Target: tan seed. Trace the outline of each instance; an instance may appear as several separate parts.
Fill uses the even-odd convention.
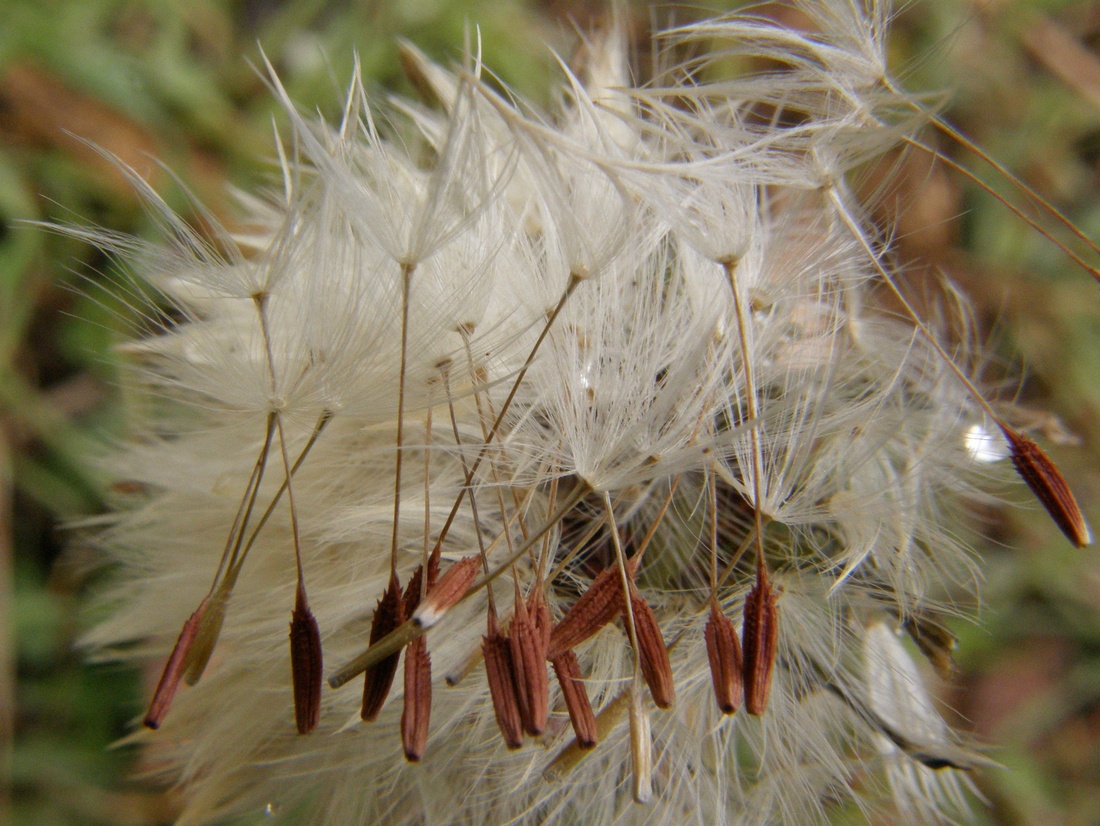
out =
[[[508,638],[514,681],[523,729],[532,736],[540,736],[545,730],[548,712],[548,679],[546,665],[546,650],[522,599],[517,595],[513,620],[509,629]]]

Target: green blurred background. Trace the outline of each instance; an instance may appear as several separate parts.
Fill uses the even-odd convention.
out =
[[[95,143],[137,169],[172,206],[187,211],[186,187],[231,227],[235,215],[229,185],[248,189],[273,183],[272,121],[285,125],[257,71],[261,46],[299,105],[336,117],[356,51],[372,89],[411,92],[396,61],[395,38],[404,37],[445,62],[458,56],[469,23],[479,25],[486,63],[507,83],[538,102],[549,100],[553,50],[569,58],[580,30],[601,19],[607,4],[593,0],[408,0],[401,2],[314,0],[0,0],[0,823],[27,826],[58,824],[156,824],[172,822],[174,794],[134,778],[141,768],[139,753],[110,745],[133,727],[155,675],[83,662],[75,642],[90,619],[80,605],[95,582],[97,560],[82,540],[81,522],[101,509],[104,485],[85,461],[95,445],[122,432],[125,394],[111,347],[125,336],[131,311],[118,296],[128,283],[116,263],[75,240],[18,223],[26,220],[78,222],[155,238],[155,229],[122,174],[84,141]],[[957,624],[959,677],[937,684],[948,717],[994,747],[990,755],[1007,767],[977,779],[988,806],[977,806],[975,821],[992,824],[1100,824],[1100,565],[1095,550],[1074,551],[1021,489],[1009,505],[977,513],[986,584],[980,622]],[[1049,242],[960,176],[912,155],[897,160],[898,179],[879,216],[897,222],[899,244],[914,280],[945,270],[973,297],[981,333],[994,350],[992,379],[1022,365],[1028,379],[1004,387],[1074,486],[1095,526],[1100,522],[1100,288]],[[1093,239],[1100,234],[1100,5],[1060,0],[916,0],[898,13],[890,46],[895,71],[912,90],[944,92],[946,116],[1060,208]],[[636,4],[625,15],[640,45],[654,19],[683,21],[705,13],[701,6],[671,8]],[[941,141],[942,148],[1019,202],[1005,182],[969,154]],[[778,2],[764,10],[794,20]]]

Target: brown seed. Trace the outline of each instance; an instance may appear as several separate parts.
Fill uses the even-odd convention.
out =
[[[583,749],[590,749],[596,745],[598,735],[596,721],[582,677],[577,657],[572,650],[567,650],[553,660],[553,666],[579,747]]]
[[[443,573],[413,614],[412,619],[422,628],[429,628],[439,621],[445,613],[464,597],[480,569],[481,561],[479,556],[468,556],[458,560]]]
[[[404,666],[404,704],[401,722],[401,733],[405,758],[411,762],[418,762],[424,754],[428,735],[432,696],[431,679],[431,663],[425,637],[421,636],[412,641],[406,648]]]
[[[312,731],[319,721],[323,667],[321,642],[318,625],[308,605],[303,591],[299,588],[290,626],[290,638],[292,673],[295,714],[298,733],[303,735]]]
[[[553,628],[551,613],[541,588],[535,587],[528,598],[527,610],[536,631],[536,635],[544,652],[548,652]]]
[[[651,608],[631,582],[630,587],[631,607],[638,644],[638,652],[642,674],[648,686],[655,705],[662,710],[671,707],[675,697],[672,672],[667,649],[656,618]]]
[[[1092,540],[1090,529],[1067,482],[1055,465],[1036,443],[1026,436],[1002,425],[1002,431],[1010,444],[1012,461],[1017,471],[1068,539],[1078,548],[1088,546]]]
[[[589,587],[552,630],[548,653],[549,659],[554,659],[563,652],[575,648],[593,635],[616,616],[623,608],[622,589],[620,572],[614,565],[598,574]]]
[[[204,599],[184,624],[159,680],[143,724],[150,729],[158,729],[167,712],[182,679],[189,652],[195,640],[200,623],[209,601],[209,597]]]
[[[757,575],[757,582],[746,599],[742,632],[744,697],[746,710],[754,716],[761,716],[766,709],[776,655],[778,632],[778,611],[775,594],[763,569]]]
[[[376,718],[386,700],[395,675],[400,656],[399,650],[365,669],[363,701],[360,715],[363,720],[369,722]],[[392,575],[386,590],[378,603],[374,612],[370,636],[370,645],[373,645],[399,626],[404,621],[402,595],[400,585],[396,575]]]
[[[716,604],[712,603],[710,614],[705,631],[705,639],[708,658],[716,700],[721,711],[725,714],[734,714],[741,703],[743,695],[742,672],[743,665],[741,648],[732,622],[719,608]]]
[[[433,553],[428,562],[428,580],[425,588],[423,585],[423,565],[418,566],[404,589],[403,596],[403,617],[411,617],[420,603],[422,592],[426,593],[431,591],[438,581],[440,556]]]
[[[523,731],[513,674],[509,644],[496,628],[490,627],[490,633],[483,638],[482,647],[488,684],[498,726],[507,747],[512,750],[520,748],[523,743]]]
[[[546,649],[522,599],[517,594],[513,620],[509,629],[508,638],[514,681],[521,720],[525,731],[532,736],[540,736],[545,730],[548,712],[548,679],[546,665]]]

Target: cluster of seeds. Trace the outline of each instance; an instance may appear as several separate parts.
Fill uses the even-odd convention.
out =
[[[904,819],[936,820],[962,808],[967,772],[983,761],[942,722],[898,633],[905,630],[933,664],[949,669],[951,637],[942,627],[944,586],[975,587],[974,559],[950,526],[960,505],[986,498],[1006,455],[1075,545],[1088,544],[1088,529],[1059,472],[978,390],[965,301],[945,285],[935,313],[919,313],[851,186],[852,175],[899,146],[923,152],[917,131],[936,118],[891,84],[883,61],[884,9],[819,0],[802,4],[812,28],[800,33],[755,16],[735,16],[662,33],[652,80],[633,85],[620,32],[593,38],[576,73],[565,70],[559,113],[543,115],[486,81],[476,53],[450,72],[405,46],[404,66],[425,100],[374,107],[356,79],[337,127],[309,122],[271,79],[293,122],[293,141],[282,147],[283,195],[246,199],[250,229],[206,241],[164,208],[167,245],[86,234],[135,262],[172,308],[158,328],[126,346],[150,403],[130,444],[109,459],[123,500],[100,542],[120,567],[108,614],[88,642],[124,657],[171,650],[137,740],[156,742],[165,770],[185,785],[183,824],[259,809],[317,823],[817,822],[837,799],[896,809]],[[735,63],[745,72],[724,80],[718,69]],[[345,685],[363,674],[362,698]]]

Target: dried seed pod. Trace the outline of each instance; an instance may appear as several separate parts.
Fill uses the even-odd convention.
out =
[[[741,648],[732,622],[720,609],[716,603],[712,603],[709,617],[705,632],[705,640],[708,658],[716,700],[719,708],[725,714],[734,714],[742,701],[743,693],[742,669],[743,665]]]
[[[596,745],[598,736],[596,720],[583,682],[578,660],[573,650],[567,650],[553,660],[554,669],[576,738],[577,745],[582,749],[590,749]]]
[[[1067,482],[1055,465],[1036,443],[1026,436],[1002,425],[1002,430],[1011,447],[1011,458],[1017,471],[1068,539],[1078,548],[1088,546],[1092,540],[1090,529]]]
[[[479,556],[470,556],[459,559],[443,573],[413,614],[412,619],[422,628],[429,628],[438,622],[444,614],[464,597],[480,569],[481,561]]]
[[[303,591],[299,588],[290,626],[291,663],[296,724],[299,734],[306,734],[315,729],[319,721],[323,669],[322,650],[318,625],[308,605]]]
[[[549,659],[554,659],[563,652],[574,648],[589,638],[610,621],[622,610],[623,605],[621,580],[619,570],[613,566],[602,571],[560,621],[552,629],[548,652]]]
[[[532,736],[540,736],[545,730],[548,712],[548,678],[546,666],[546,650],[522,599],[516,596],[513,620],[509,629],[508,638],[516,694],[524,730]]]
[[[363,720],[369,722],[375,719],[383,706],[392,684],[401,652],[395,652],[367,668],[365,672],[363,700],[361,714]],[[374,612],[370,636],[370,645],[373,645],[399,626],[404,621],[402,595],[398,578],[393,575]]]
[[[631,582],[630,587],[631,606],[638,645],[638,652],[642,674],[648,686],[655,705],[661,709],[670,708],[675,698],[672,671],[666,646],[656,618],[651,608]]]
[[[483,638],[482,647],[488,684],[495,714],[500,731],[507,747],[514,750],[522,746],[523,740],[523,731],[511,661],[511,655],[508,640],[502,636],[491,619],[489,634]]]
[[[209,597],[204,599],[184,624],[159,680],[143,724],[150,729],[158,729],[169,708],[182,678],[190,650],[195,640],[204,613],[209,601]]]
[[[757,582],[745,601],[742,635],[744,695],[746,710],[754,716],[762,715],[766,708],[776,656],[778,633],[778,611],[776,597],[766,573],[762,570],[758,573]]]
[[[401,721],[401,731],[403,748],[406,759],[412,762],[418,762],[424,754],[428,735],[432,696],[431,677],[431,663],[426,638],[422,636],[412,641],[406,648],[404,666],[404,703]]]

